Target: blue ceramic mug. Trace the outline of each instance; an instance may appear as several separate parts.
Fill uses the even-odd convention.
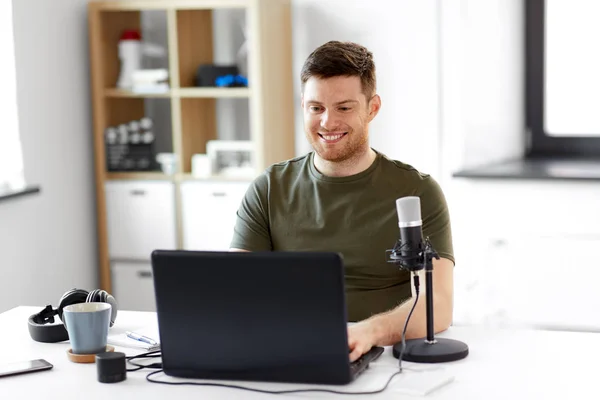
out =
[[[91,302],[69,305],[63,309],[63,322],[68,333],[72,353],[77,354],[97,354],[106,351],[108,331],[110,325],[111,305],[103,302]]]

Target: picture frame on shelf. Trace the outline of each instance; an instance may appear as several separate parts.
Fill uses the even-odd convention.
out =
[[[254,145],[251,141],[235,140],[208,140],[206,146],[206,152],[209,160],[210,168],[213,176],[231,178],[251,178],[255,176],[254,162],[255,152]]]

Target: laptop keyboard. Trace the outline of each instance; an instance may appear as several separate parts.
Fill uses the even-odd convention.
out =
[[[355,378],[367,368],[370,362],[375,361],[383,352],[385,348],[376,346],[371,348],[368,352],[364,354],[358,359],[350,364],[351,375]]]

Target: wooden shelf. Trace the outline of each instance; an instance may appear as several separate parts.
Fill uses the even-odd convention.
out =
[[[90,75],[92,86],[93,131],[100,288],[111,292],[111,262],[109,251],[108,201],[106,191],[106,181],[125,181],[135,186],[135,181],[160,181],[173,184],[177,247],[183,247],[185,218],[180,182],[250,182],[252,178],[219,176],[196,178],[191,174],[191,159],[194,154],[205,154],[207,141],[221,138],[221,134],[237,128],[219,125],[220,117],[227,108],[219,105],[219,99],[243,99],[243,114],[225,116],[239,119],[255,145],[254,161],[257,175],[271,164],[294,157],[294,102],[292,52],[291,0],[153,0],[101,1],[89,0],[88,5],[88,18],[90,61]],[[169,91],[161,93],[137,93],[116,88],[120,73],[119,43],[125,30],[143,30],[142,17],[148,10],[157,18],[166,19],[157,34],[165,34],[169,77]],[[156,152],[171,152],[176,156],[177,173],[168,176],[160,171],[138,172],[108,172],[105,136],[107,127],[114,127],[154,114],[156,118]],[[237,40],[226,32],[239,29],[238,25],[227,27],[238,17],[243,19],[249,30],[247,69],[251,87],[195,87],[195,78],[200,65],[216,63],[214,48],[221,41],[237,48]],[[218,9],[224,14],[232,15],[230,22],[213,14]],[[127,227],[133,233],[136,227]],[[226,24],[218,27],[214,24]]]
[[[249,98],[251,94],[251,90],[248,88],[243,88],[182,88],[174,90],[174,95],[183,98]]]
[[[253,177],[231,177],[215,175],[203,178],[194,177],[191,173],[178,173],[174,175],[167,175],[160,172],[110,172],[106,174],[106,180],[112,181],[117,180],[171,180],[180,182],[185,181],[208,181],[212,182],[216,181],[227,182],[249,182],[253,180]]]
[[[136,93],[128,90],[113,88],[108,88],[110,89],[105,89],[104,93],[106,97],[125,98],[170,98],[172,95],[171,91],[166,92],[162,93]]]
[[[240,88],[207,88],[194,87],[190,88],[186,88],[172,89],[167,92],[161,93],[138,93],[127,90],[114,88],[109,88],[104,91],[105,97],[112,98],[169,98],[173,97],[188,98],[249,98],[251,95],[251,90],[248,88],[238,87]]]
[[[177,181],[200,181],[198,182],[206,181],[215,182],[213,181],[222,182],[250,182],[255,178],[251,177],[231,177],[215,175],[203,178],[198,178],[189,173],[177,174]]]
[[[137,1],[107,1],[96,4],[92,3],[90,8],[94,7],[104,11],[125,11],[129,10],[133,11],[144,10],[152,10],[175,9],[181,10],[194,9],[212,9],[241,8],[248,7],[252,0],[170,0],[166,1],[148,0],[139,0]]]
[[[110,172],[106,174],[106,180],[173,180],[174,178],[173,176],[165,174],[161,172]]]

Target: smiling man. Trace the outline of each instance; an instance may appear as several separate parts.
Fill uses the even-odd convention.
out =
[[[400,161],[392,160],[369,145],[369,124],[377,115],[381,106],[380,96],[376,94],[376,77],[373,56],[366,48],[354,43],[331,41],[319,47],[307,58],[301,72],[302,94],[305,134],[314,151],[302,156],[272,165],[252,183],[239,207],[231,251],[335,251],[344,255],[346,295],[349,321],[358,322],[347,329],[352,362],[373,347],[391,345],[401,340],[401,331],[413,302],[409,274],[386,262],[385,251],[393,246],[399,235],[395,202],[399,197],[420,196],[424,236],[428,236],[441,258],[434,261],[434,320],[436,333],[447,329],[452,319],[453,275],[454,259],[449,214],[442,190],[433,178]],[[425,295],[420,297],[407,329],[407,339],[426,336]]]

